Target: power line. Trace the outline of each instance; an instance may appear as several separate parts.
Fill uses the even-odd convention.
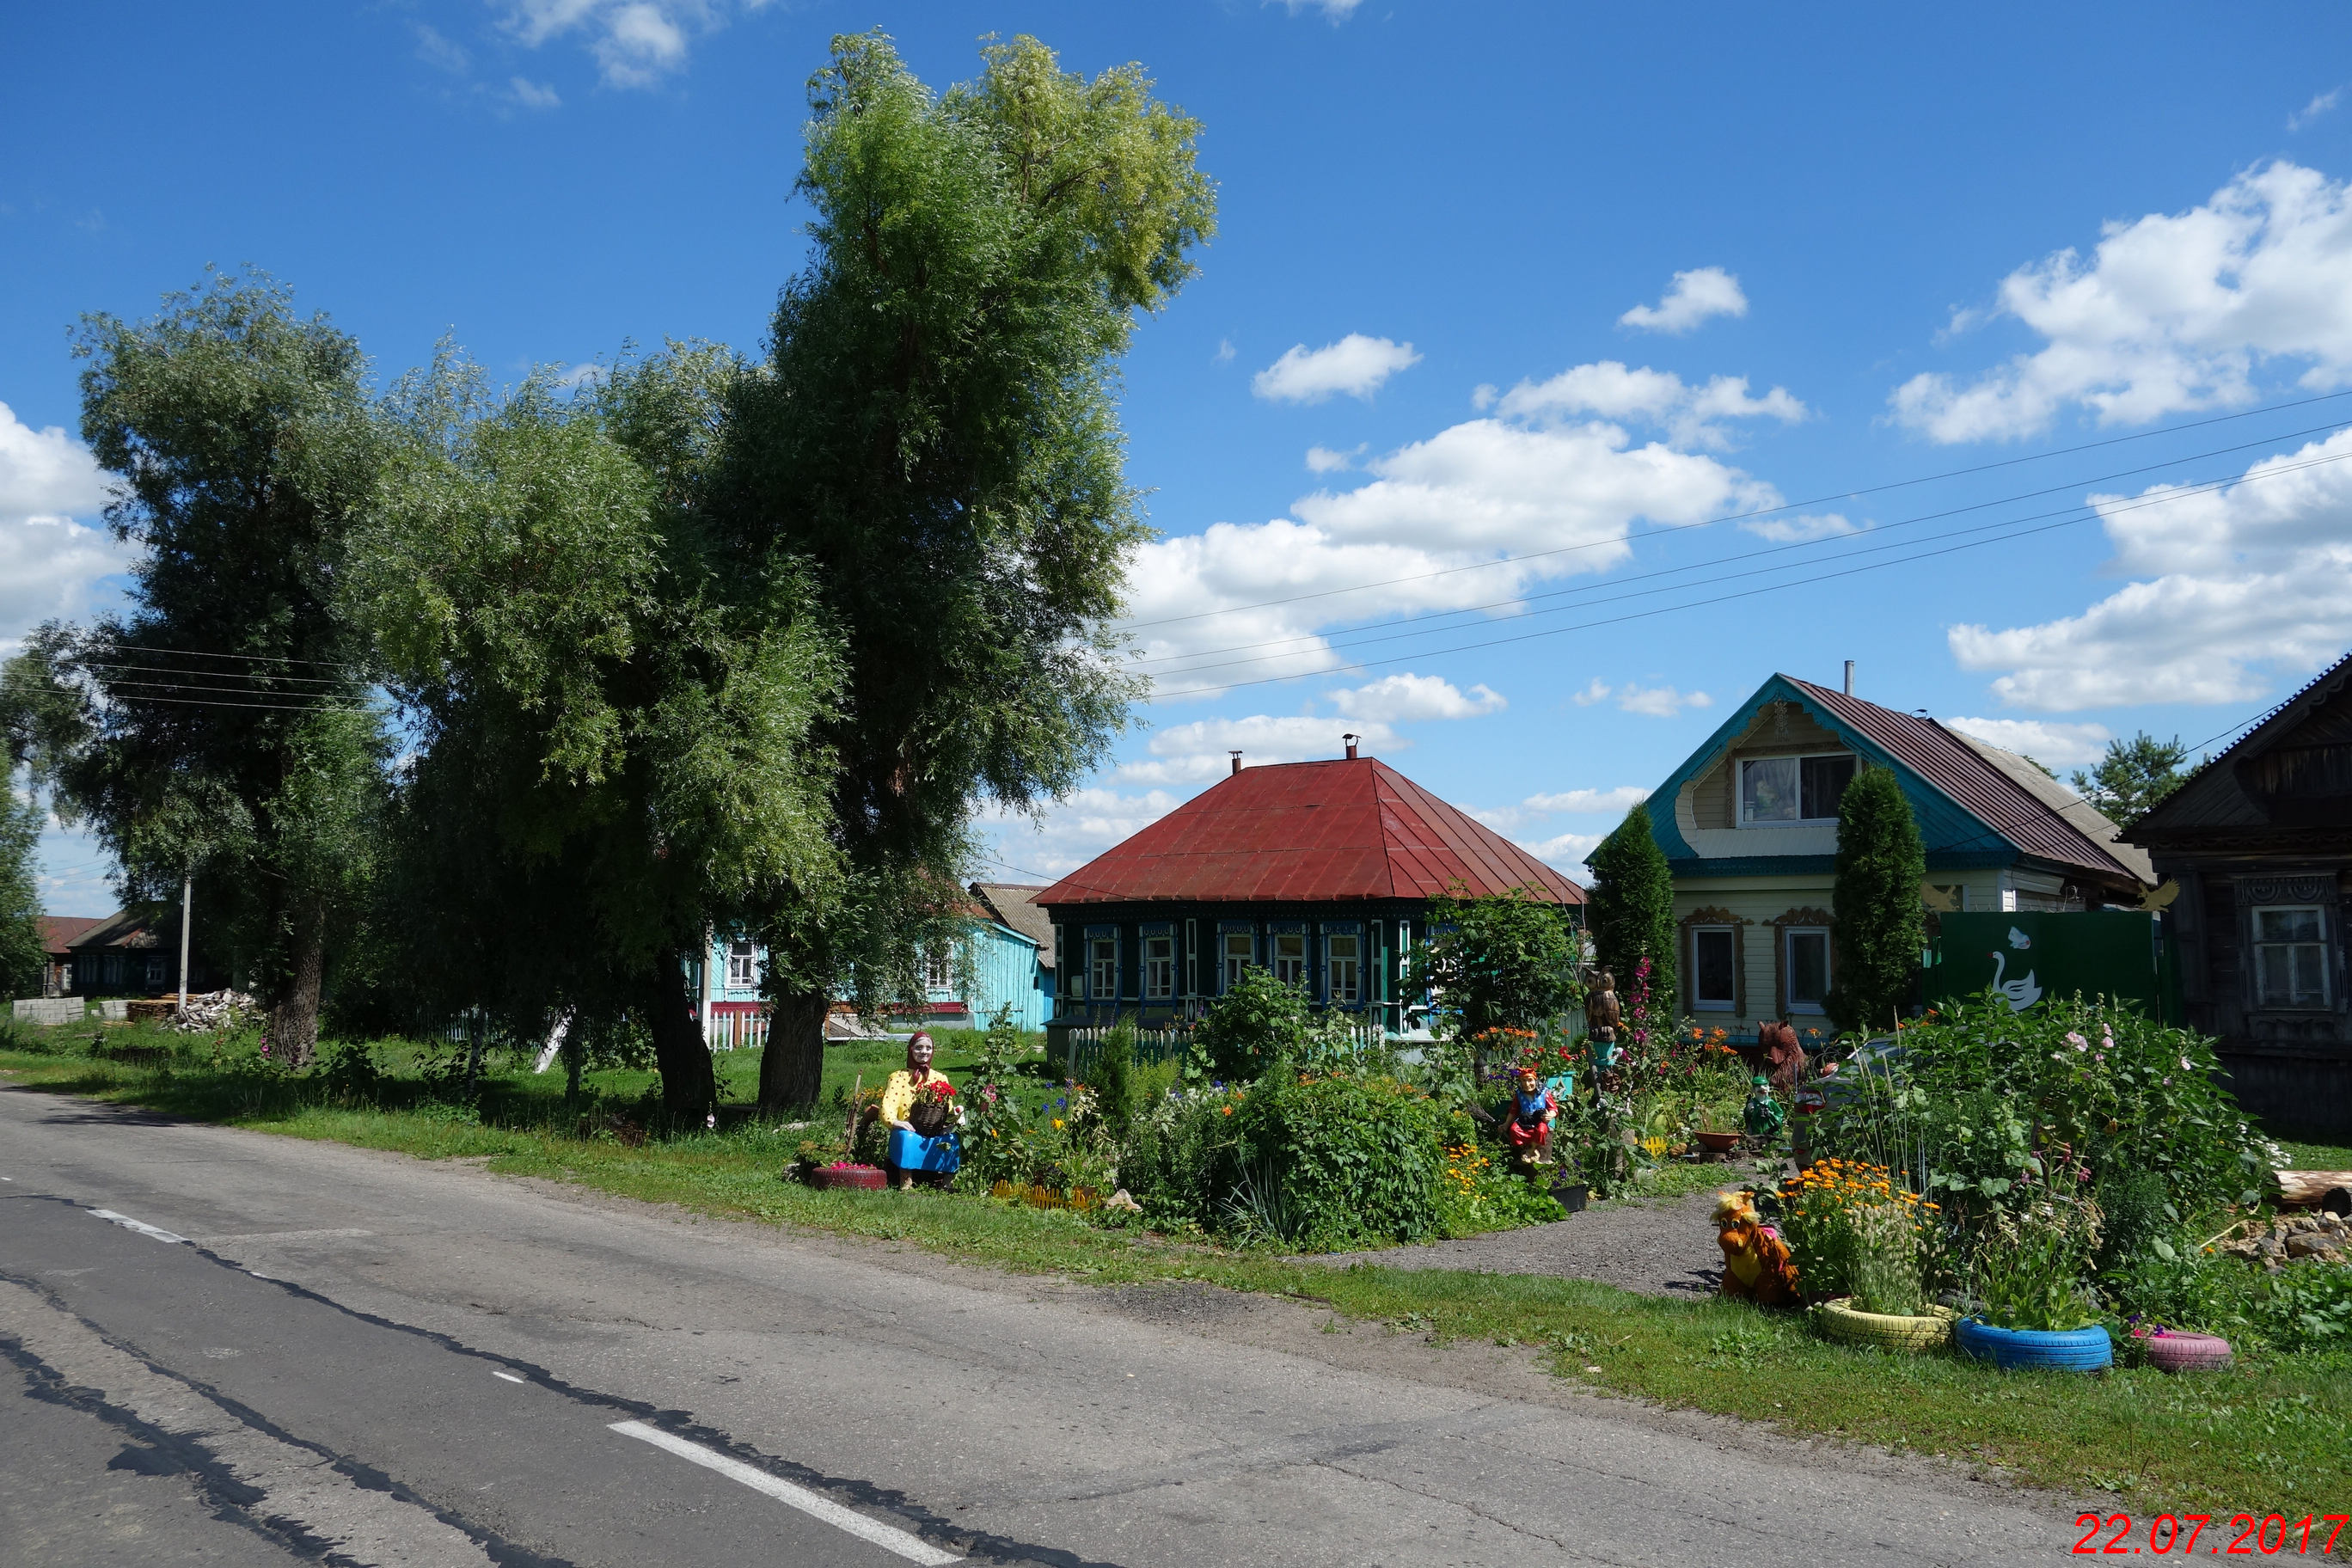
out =
[[[1815,498],[1693,522],[1654,527],[1645,537],[1744,521],[2046,459],[2352,396],[2352,390],[2283,403],[2176,426],[1922,477],[1826,494]],[[1269,607],[1538,559],[1617,542],[1614,539],[1573,545],[1276,599],[1146,621],[1123,623],[1121,628],[1130,630]],[[2236,450],[2294,437],[2291,433],[2219,450]],[[2053,488],[2071,489],[2076,484],[2102,482],[2092,479]]]
[[[119,654],[175,654],[186,657],[252,662],[289,663],[354,670],[363,668],[347,661],[329,661],[289,657],[230,653],[166,647],[125,642],[118,638],[112,640],[111,645]]]
[[[1411,625],[1426,621],[1439,621],[1554,598],[1594,592],[1599,588],[1702,570],[1714,565],[1831,545],[1853,540],[1861,532],[1881,534],[1923,523],[1967,514],[2150,471],[2207,458],[2244,450],[2323,431],[2347,428],[2352,422],[2337,422],[2239,445],[2186,456],[2135,468],[2070,481],[2064,484],[1904,519],[1854,533],[1823,535],[1813,539],[1766,546],[1686,565],[1660,568],[1653,572],[1534,594],[1519,594],[1507,598],[1454,609],[1431,611],[1386,622],[1386,626]],[[1300,642],[1314,645],[1301,652],[1315,652],[1330,646],[1360,646],[1360,643],[1339,644],[1328,642],[1322,634],[1311,633],[1223,647],[1132,658],[1128,661],[1132,668],[1170,662]],[[2222,479],[2189,481],[2191,486],[2216,486],[2242,481],[2249,476],[2240,475]],[[1706,525],[1684,524],[1651,531],[1644,538]],[[1618,538],[1562,548],[1562,552],[1622,542]],[[1532,556],[1520,556],[1480,564],[1507,564],[1536,558]],[[1399,635],[1426,635],[1389,633],[1365,641],[1392,640]],[[2035,517],[2011,520],[2014,521],[2035,521]],[[2036,515],[2045,517],[2060,515],[2053,512]],[[1240,609],[1267,606],[1234,606]],[[1296,601],[1272,601],[1276,605]],[[1165,623],[1138,623],[1145,626]]]
[[[1357,668],[1375,668],[1421,658],[1433,658],[1664,614],[1675,610],[1698,607],[1788,588],[1836,580],[1864,572],[1879,570],[1996,543],[2001,543],[2091,521],[2106,516],[2203,494],[2224,486],[2246,483],[2312,467],[2322,466],[2352,458],[2350,452],[2276,469],[2259,476],[2248,476],[2179,489],[2162,496],[2147,498],[2102,511],[2091,509],[2066,509],[2084,514],[2071,517],[2063,512],[2039,515],[2062,519],[2037,528],[2014,529],[2015,522],[2034,521],[2037,518],[2009,520],[1987,528],[2008,528],[2013,531],[1936,550],[1920,551],[1894,559],[1738,592],[1633,614],[1565,626],[1376,660],[1347,662]],[[1767,567],[1746,573],[1736,573],[1682,584],[1612,596],[1592,603],[1612,603],[1685,587],[1703,587],[1781,568]],[[1303,671],[1294,675],[1271,676],[1211,687],[1183,687],[1169,695],[1197,696],[1313,675],[1321,671]],[[1322,648],[1228,661],[1220,665],[1197,666],[1187,669],[1164,672],[1165,677],[1183,676],[1220,668],[1269,662],[1280,658],[1307,657]],[[1360,647],[1391,638],[1372,637],[1350,643],[1326,645],[1333,648]],[[1402,634],[1398,636],[1428,636],[1433,632]],[[1857,551],[1839,559],[1850,559],[1863,552]]]

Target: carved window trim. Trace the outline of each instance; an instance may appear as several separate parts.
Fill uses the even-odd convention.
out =
[[[1834,986],[1834,921],[1830,911],[1815,907],[1792,907],[1765,922],[1773,928],[1773,1018],[1786,1022],[1793,1016],[1788,994],[1788,933],[1792,929],[1822,929],[1831,931],[1831,984]],[[1810,1010],[1805,1015],[1808,1018],[1822,1016]]]
[[[1684,961],[1681,965],[1683,1009],[1695,1015],[1702,1010],[1696,995],[1697,975],[1696,933],[1699,928],[1721,929],[1728,926],[1732,933],[1734,992],[1728,1013],[1734,1019],[1747,1016],[1748,987],[1745,960],[1745,929],[1753,922],[1718,906],[1696,909],[1678,922],[1681,929],[1677,946]],[[1709,1005],[1703,1010],[1711,1014],[1726,1011],[1721,1005]]]
[[[2239,956],[2238,981],[2242,1005],[2248,1017],[2311,1018],[2344,1014],[2347,1007],[2344,911],[2336,874],[2332,869],[2270,871],[2232,877]],[[2256,909],[2285,906],[2317,907],[2321,911],[2328,1001],[2317,1006],[2266,1005],[2261,1001],[2258,975]]]

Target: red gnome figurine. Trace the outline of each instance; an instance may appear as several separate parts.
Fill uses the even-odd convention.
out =
[[[1748,1191],[1721,1193],[1712,1215],[1719,1227],[1718,1243],[1726,1260],[1719,1290],[1724,1297],[1752,1300],[1764,1306],[1790,1305],[1800,1300],[1796,1273],[1789,1247],[1775,1229],[1762,1221]]]

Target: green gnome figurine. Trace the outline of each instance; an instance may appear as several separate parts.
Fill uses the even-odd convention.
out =
[[[1768,1079],[1760,1072],[1752,1078],[1751,1091],[1743,1109],[1743,1127],[1749,1137],[1761,1141],[1776,1138],[1785,1128],[1786,1111],[1771,1093]]]

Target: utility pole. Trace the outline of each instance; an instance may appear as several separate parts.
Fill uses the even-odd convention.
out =
[[[192,891],[192,870],[184,870],[183,912],[179,955],[178,994],[175,1012],[184,1022],[186,1010],[190,936],[190,913]]]

